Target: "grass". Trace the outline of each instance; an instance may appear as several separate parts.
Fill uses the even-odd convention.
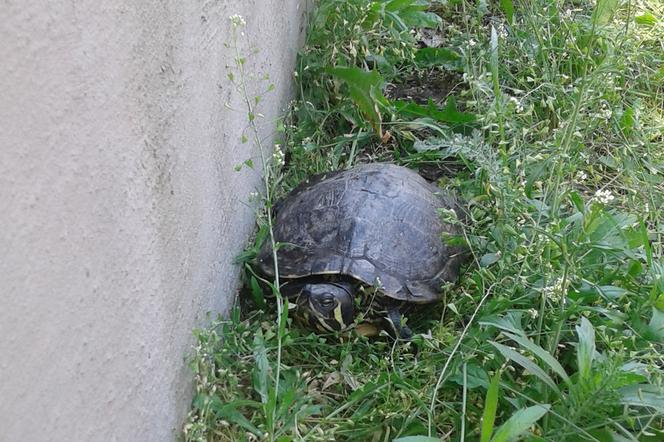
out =
[[[346,440],[369,441],[491,440],[576,441],[664,440],[664,278],[662,201],[664,194],[664,7],[658,0],[622,1],[418,1],[320,0],[296,66],[298,95],[279,130],[286,157],[270,165],[267,206],[311,174],[371,161],[389,161],[413,167],[463,196],[470,212],[464,235],[473,256],[460,280],[428,314],[409,319],[416,336],[410,343],[348,335],[318,335],[277,320],[273,298],[263,298],[250,262],[258,244],[269,235],[264,211],[260,217],[257,239],[240,258],[246,270],[247,294],[230,317],[196,333],[198,345],[192,362],[197,391],[184,433],[186,440]]]

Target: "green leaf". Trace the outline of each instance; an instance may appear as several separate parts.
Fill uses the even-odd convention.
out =
[[[238,400],[228,403],[222,403],[220,399],[216,396],[214,396],[210,404],[210,408],[218,419],[222,419],[238,425],[253,433],[255,435],[262,438],[264,433],[251,423],[244,415],[239,408],[242,407],[247,407],[258,408],[258,403],[248,400]]]
[[[621,396],[621,402],[626,405],[641,407],[649,407],[655,409],[660,413],[664,413],[664,387],[650,384],[642,384],[638,385],[633,385],[619,389]]]
[[[462,373],[460,367],[458,372],[449,378],[449,380],[456,383],[461,386],[465,386],[470,390],[481,387],[488,388],[490,380],[484,368],[472,363],[468,363],[466,371],[466,376]]]
[[[480,320],[478,324],[485,326],[493,326],[505,331],[511,332],[516,334],[523,335],[524,333],[521,323],[522,316],[522,312],[516,311],[511,311],[501,317],[489,316]]]
[[[500,372],[498,371],[493,377],[485,398],[484,409],[481,424],[481,437],[480,442],[488,442],[493,432],[497,408],[500,378]]]
[[[491,441],[494,442],[503,442],[515,440],[524,433],[542,417],[548,412],[551,406],[548,404],[534,406],[519,410],[510,417],[504,424],[499,427]]]
[[[551,370],[561,377],[564,381],[569,383],[569,378],[566,372],[560,363],[547,351],[533,342],[525,336],[508,333],[505,333],[506,337],[515,341],[522,347],[532,352],[551,368]]]
[[[657,17],[653,15],[650,11],[646,11],[644,14],[635,17],[635,22],[640,25],[651,26],[652,26],[656,25],[658,21]]]
[[[597,24],[604,25],[609,23],[613,17],[615,12],[619,5],[619,0],[597,0],[594,12],[593,13],[593,19]]]
[[[483,267],[487,267],[499,261],[501,256],[502,255],[499,252],[495,253],[488,253],[482,256],[480,260],[480,266]]]
[[[626,136],[629,136],[632,132],[635,122],[635,115],[634,111],[632,107],[627,107],[624,111],[620,119],[619,124],[621,129]]]
[[[421,67],[436,67],[441,66],[447,69],[459,69],[461,66],[461,56],[453,50],[445,48],[441,48],[427,47],[428,48],[423,48],[417,51],[415,55],[415,62]]]
[[[398,11],[414,5],[415,4],[415,0],[394,0],[387,2],[385,5],[385,10],[391,12],[396,12]]]
[[[628,293],[626,289],[619,287],[607,285],[608,286],[596,286],[595,289],[606,299],[614,300],[618,299]]]
[[[499,55],[498,51],[499,47],[498,36],[497,32],[494,26],[491,26],[490,43],[490,65],[493,78],[497,77],[499,66]]]
[[[264,343],[263,331],[259,329],[254,336],[254,355],[255,365],[252,374],[253,387],[260,396],[263,404],[267,403],[269,398],[268,389],[269,361],[268,363],[267,352]]]
[[[426,107],[417,104],[411,101],[407,102],[398,100],[393,102],[396,112],[402,116],[414,118],[429,117],[441,122],[461,125],[471,123],[476,120],[476,116],[471,113],[459,112],[456,107],[456,102],[453,97],[449,97],[444,108],[440,110],[430,99]]]
[[[396,438],[398,439],[393,439],[393,442],[442,442],[442,439],[433,437],[425,436],[405,436],[407,437]]]
[[[350,97],[360,111],[368,118],[376,133],[382,137],[380,105],[388,104],[382,92],[384,80],[377,70],[365,71],[356,67],[338,67],[336,68],[328,69],[328,72],[337,79],[345,83],[349,88]]]
[[[580,379],[589,379],[591,375],[591,370],[595,352],[595,332],[593,327],[589,320],[582,316],[580,325],[575,327],[579,338],[579,343],[577,349],[577,360]]]
[[[581,213],[585,212],[585,205],[580,195],[576,191],[572,191],[571,193],[570,191],[569,197],[572,202],[577,209]]]
[[[653,306],[652,311],[652,316],[648,326],[657,339],[664,343],[664,311],[661,310]]]
[[[512,24],[513,22],[514,9],[512,0],[501,0],[500,3],[502,8],[505,13],[507,20],[509,24]]]
[[[442,23],[442,19],[435,13],[409,9],[410,10],[403,11],[399,14],[404,22],[409,26],[415,28],[434,28]]]
[[[543,382],[558,394],[561,394],[556,384],[548,374],[532,361],[511,348],[493,341],[489,341],[489,343],[498,349],[505,358],[511,360],[524,368]]]
[[[252,298],[255,304],[261,309],[265,310],[267,306],[264,296],[262,288],[260,286],[256,277],[252,275],[250,279],[250,286]]]

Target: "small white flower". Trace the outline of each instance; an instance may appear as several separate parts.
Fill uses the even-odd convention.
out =
[[[283,166],[285,162],[285,155],[281,148],[281,144],[275,144],[274,147],[273,156],[273,160],[275,164],[279,167]]]
[[[542,294],[549,299],[554,302],[559,302],[563,297],[563,278],[557,278],[552,285],[546,286],[541,289]]]
[[[576,179],[581,182],[585,181],[588,177],[588,175],[583,171],[578,171],[576,175]]]
[[[524,109],[524,108],[520,100],[519,100],[515,97],[511,97],[510,96],[509,101],[515,105],[515,109],[517,113],[522,113]]]
[[[614,200],[615,198],[613,194],[608,190],[600,189],[595,192],[595,193],[592,199],[593,200],[602,204],[607,204]]]
[[[537,318],[539,314],[538,310],[534,309],[535,308],[531,308],[528,310],[528,314],[534,319]]]
[[[476,42],[472,39],[471,38],[468,42],[468,44],[470,47],[474,47],[476,44]]]
[[[246,25],[246,21],[245,20],[242,16],[238,14],[234,14],[229,17],[229,21],[230,20],[233,27],[238,28],[236,27],[241,27]]]
[[[507,30],[504,24],[502,23],[500,23],[497,30],[498,31],[498,35],[499,37],[504,39],[505,38],[508,36]]]

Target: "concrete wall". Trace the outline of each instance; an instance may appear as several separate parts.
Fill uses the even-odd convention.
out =
[[[277,115],[288,94],[305,4],[297,0],[159,0],[71,1],[5,0],[0,7],[0,441],[163,441],[175,439],[190,404],[191,377],[183,359],[192,346],[191,329],[205,321],[206,312],[226,312],[236,289],[238,272],[231,259],[242,249],[253,227],[253,210],[245,202],[260,180],[256,172],[234,172],[234,165],[257,153],[239,142],[247,112],[226,109],[225,102],[242,109],[226,78],[226,65],[232,61],[230,50],[223,46],[230,38],[230,14],[241,14],[247,21],[245,48],[254,45],[261,51],[249,60],[249,71],[269,73],[277,89],[264,97],[262,110],[268,122]],[[274,123],[265,123],[265,135],[274,130]]]

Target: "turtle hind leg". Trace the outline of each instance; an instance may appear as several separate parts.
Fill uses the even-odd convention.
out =
[[[409,340],[412,338],[413,334],[412,330],[402,322],[403,317],[398,307],[394,307],[388,308],[386,318],[385,318],[390,326],[393,336],[398,339]]]

